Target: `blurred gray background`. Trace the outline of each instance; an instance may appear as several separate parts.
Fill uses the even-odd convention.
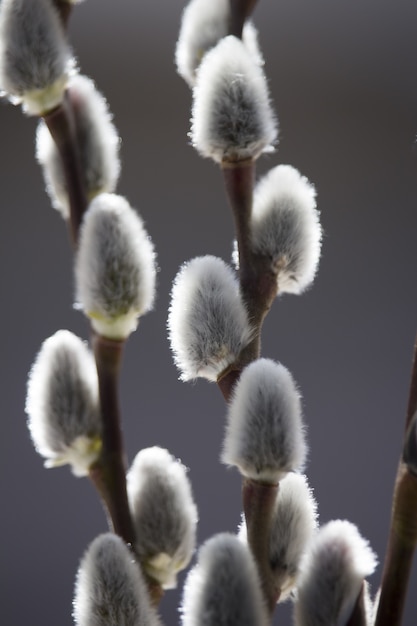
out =
[[[417,4],[409,0],[282,0],[275,2],[260,1],[254,15],[266,61],[266,71],[280,123],[280,144],[276,153],[260,160],[259,174],[278,163],[292,163],[316,185],[325,234],[320,272],[312,289],[302,297],[287,296],[277,301],[266,322],[262,354],[281,361],[291,370],[302,391],[310,448],[307,472],[319,503],[320,522],[345,517],[358,525],[382,560],[388,529],[393,481],[400,452],[414,338],[417,328]],[[216,385],[180,383],[171,357],[165,331],[170,285],[182,261],[210,252],[229,261],[234,234],[219,172],[213,164],[200,158],[188,143],[190,92],[174,70],[173,53],[183,5],[182,0],[89,0],[75,8],[70,33],[81,70],[92,77],[108,99],[122,138],[123,170],[119,189],[142,214],[157,248],[160,268],[156,310],[144,318],[127,347],[121,386],[127,452],[131,460],[139,448],[159,444],[178,456],[188,466],[200,513],[199,542],[222,530],[234,531],[240,519],[240,479],[236,471],[226,469],[218,460],[223,435],[225,406]],[[75,479],[67,468],[46,471],[31,444],[24,419],[26,375],[44,338],[65,327],[87,338],[89,329],[81,314],[74,310],[71,251],[63,221],[49,205],[38,166],[33,159],[35,120],[23,117],[21,111],[5,102],[0,105],[1,228],[0,233],[1,335],[0,411],[1,471],[1,620],[3,624],[70,626],[73,583],[79,559],[92,538],[106,529],[105,517],[92,487],[86,479]],[[177,624],[180,591],[168,592],[161,609],[167,624]],[[417,568],[415,564],[404,625],[417,624]],[[290,624],[290,605],[277,608],[275,624]],[[371,583],[376,591],[381,573],[380,566]]]

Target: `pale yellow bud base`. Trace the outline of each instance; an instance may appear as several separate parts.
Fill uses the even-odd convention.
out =
[[[52,84],[46,88],[26,91],[20,99],[23,109],[27,115],[42,116],[55,108],[61,104],[67,84],[68,76],[65,74]]]
[[[92,327],[97,334],[112,340],[125,340],[130,334],[136,330],[138,323],[139,312],[135,310],[132,310],[127,313],[113,318],[106,317],[98,312],[91,311],[87,312],[88,317],[90,318]]]
[[[79,436],[60,454],[45,461],[45,467],[50,468],[62,466],[67,464],[71,465],[71,468],[74,475],[79,477],[88,475],[90,467],[97,461],[100,455],[102,446],[102,440],[98,437]]]

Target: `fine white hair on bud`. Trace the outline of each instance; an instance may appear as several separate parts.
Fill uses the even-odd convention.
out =
[[[191,87],[195,84],[196,72],[206,52],[217,44],[219,40],[227,36],[230,18],[230,5],[229,0],[191,0],[183,11],[180,30],[175,53],[175,60],[178,72]],[[242,36],[243,42],[254,59],[262,66],[263,62],[257,40],[257,31],[249,20],[244,26]]]
[[[281,594],[280,601],[286,600],[296,584],[301,561],[312,539],[317,528],[317,503],[308,484],[306,476],[290,472],[280,482],[273,517],[270,542],[270,561],[272,570],[280,581]]]
[[[342,626],[347,623],[360,593],[364,579],[373,573],[377,563],[377,559],[368,542],[360,534],[356,526],[345,520],[336,520],[328,523],[320,529],[313,541],[310,549],[303,561],[297,587],[297,598],[295,606],[295,622],[297,626],[322,626],[326,624],[334,624],[338,626]]]
[[[370,626],[374,626],[376,623],[376,619],[378,611],[381,591],[381,587],[380,586],[372,600],[370,590],[370,586],[366,581],[365,586],[365,604],[367,611],[368,618],[368,622]]]
[[[235,536],[227,533],[222,533],[211,538],[200,548],[197,565],[193,568],[186,579],[182,607],[182,626],[264,626],[268,623],[255,563],[249,548]]]
[[[306,446],[302,421],[300,395],[290,372],[282,365],[267,359],[258,359],[247,366],[243,371],[234,391],[229,407],[227,424],[222,456],[222,461],[226,464],[236,466],[243,475],[254,480],[276,484],[290,471],[301,469],[306,458]]]
[[[176,586],[176,573],[187,566],[191,559],[196,541],[197,510],[194,502],[186,468],[166,450],[159,447],[151,447],[140,451],[136,456],[127,476],[127,487],[130,507],[136,532],[135,549],[141,564],[147,574],[165,588],[172,588]]]
[[[300,293],[312,283],[316,273],[320,256],[322,231],[319,219],[319,213],[316,209],[316,194],[314,186],[294,168],[287,165],[279,165],[271,170],[258,184],[255,190],[251,226],[252,245],[255,253],[270,258],[271,270],[276,274],[279,293]]]
[[[144,228],[142,220],[123,197],[105,193],[97,196],[91,203],[83,219],[75,268],[77,306],[81,308],[91,320],[92,325],[98,334],[113,339],[123,339],[136,329],[138,318],[152,308],[154,298],[156,273],[154,247]]]
[[[22,103],[25,111],[31,115],[40,115],[56,107],[62,100],[68,77],[73,65],[65,34],[57,11],[51,0],[3,0],[0,7],[0,89],[7,94],[14,103]]]
[[[120,171],[119,150],[120,140],[114,125],[105,99],[95,87],[94,82],[85,76],[74,74],[69,80],[67,93],[72,107],[82,179],[89,200],[103,192],[114,192]],[[60,157],[57,148],[45,123],[40,121],[37,132],[36,145],[36,157],[43,169],[47,190],[53,205],[67,219],[70,214],[66,180]]]
[[[192,124],[190,135],[194,146],[202,156],[211,158],[217,162],[233,162],[258,158],[262,152],[270,150],[277,137],[276,123],[270,104],[266,79],[262,69],[247,49],[241,40],[232,35],[224,38],[204,56],[197,74],[197,78],[193,93]]]
[[[236,360],[241,351],[249,342],[252,334],[246,310],[241,297],[237,280],[232,269],[219,258],[209,255],[202,257],[198,257],[184,264],[177,275],[173,285],[168,321],[169,336],[175,362],[184,381],[199,377],[214,381],[225,368]]]
[[[317,504],[305,475],[289,472],[280,482],[273,514],[270,538],[270,554],[269,558],[271,569],[275,576],[280,590],[279,602],[286,601],[296,585],[302,559],[308,548],[317,528]],[[243,520],[239,534],[240,538],[246,541],[246,526]]]
[[[75,475],[80,476],[88,474],[89,468],[98,458],[101,448],[101,421],[99,409],[97,374],[93,356],[85,343],[69,331],[61,330],[44,341],[30,372],[27,389],[26,410],[28,417],[28,426],[35,446],[40,455],[46,459],[45,466],[49,468],[69,463]]]
[[[73,605],[73,615],[76,626],[133,626],[159,626],[160,622],[152,606],[142,573],[131,552],[121,538],[111,533],[107,533],[97,537],[89,546],[80,564],[77,574]]]

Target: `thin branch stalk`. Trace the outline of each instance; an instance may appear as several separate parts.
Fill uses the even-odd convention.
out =
[[[70,208],[70,222],[69,226],[73,245],[76,246],[78,239],[78,234],[83,215],[88,205],[86,190],[83,181],[79,156],[78,145],[76,137],[72,108],[68,95],[66,94],[62,103],[57,107],[43,116],[44,121],[47,126],[56,145],[60,156],[65,175]]]
[[[272,302],[269,292],[264,292],[265,265],[253,254],[251,242],[251,220],[255,174],[255,160],[249,159],[242,161],[225,161],[221,164],[227,196],[234,218],[239,260],[239,271],[240,291],[248,313],[249,321],[253,330],[253,339],[239,356],[238,360],[218,377],[218,385],[228,403],[234,388],[244,367],[260,356],[260,336],[263,320]],[[271,617],[275,608],[280,590],[270,567],[269,550],[270,533],[278,486],[260,483],[244,477],[242,488],[243,506],[246,521],[248,542],[257,565],[266,604]]]
[[[412,369],[411,376],[409,395],[405,427],[405,432],[407,433],[409,427],[412,419],[417,410],[417,336],[416,338],[414,348]]]
[[[391,525],[383,573],[380,598],[375,626],[401,626],[402,618],[410,573],[417,540],[417,477],[412,474],[402,462],[398,472],[394,493]]]
[[[247,532],[247,540],[257,565],[266,606],[271,616],[275,609],[280,594],[280,590],[277,580],[272,571],[270,563],[270,539],[273,513],[279,485],[261,483],[250,479],[244,478],[242,487],[243,507],[245,516]]]
[[[230,15],[229,34],[241,38],[245,21],[247,20],[253,11],[256,5],[258,0],[229,0],[230,9]]]
[[[98,374],[100,403],[102,419],[102,451],[99,460],[90,470],[90,477],[98,490],[107,510],[110,524],[115,533],[121,536],[127,544],[134,544],[135,538],[135,533],[129,509],[126,486],[126,465],[121,426],[118,391],[119,374],[124,342],[107,339],[99,335],[93,335],[93,345]]]
[[[417,544],[417,476],[411,473],[401,458],[398,468],[393,498],[390,532],[384,566],[379,603],[375,626],[400,626],[402,618],[410,573],[415,549]],[[405,428],[405,437],[407,435],[410,425],[417,408],[417,338],[414,347],[413,361]]]
[[[244,367],[260,356],[261,345],[261,331],[263,322],[277,294],[277,278],[271,267],[269,259],[253,253],[251,239],[251,220],[255,174],[255,160],[250,159],[236,162],[225,161],[221,164],[227,197],[233,213],[239,258],[239,274],[240,290],[245,304],[253,334],[251,341],[240,354],[238,360],[219,376],[218,385],[226,400],[229,401],[234,387]]]
[[[252,246],[251,221],[253,198],[253,193],[255,178],[255,161],[251,159],[245,161],[231,162],[223,162],[222,169],[227,196],[234,218],[239,258],[239,277],[242,296],[248,312],[250,322],[255,331],[260,331],[263,321],[277,294],[277,280],[276,273],[272,270],[269,258],[254,254]]]
[[[59,14],[64,30],[66,30],[68,26],[69,21],[72,11],[73,7],[72,3],[67,0],[53,0],[53,4],[54,4]]]

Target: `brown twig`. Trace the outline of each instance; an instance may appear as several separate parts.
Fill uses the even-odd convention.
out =
[[[406,433],[413,417],[417,410],[417,338],[416,338],[414,347],[412,368],[410,385],[409,396],[406,419],[405,428]]]
[[[126,487],[126,466],[121,427],[118,393],[118,386],[119,374],[124,342],[111,340],[98,335],[93,335],[93,345],[97,368],[99,384],[99,392],[102,421],[102,450],[99,460],[90,470],[90,477],[101,496],[108,514],[109,522],[115,533],[119,535],[129,544],[133,544],[135,540],[135,534],[129,508]]]
[[[67,0],[53,0],[53,4],[54,4],[57,10],[63,26],[65,30],[67,29],[70,16],[72,12],[73,7],[72,3]]]
[[[383,573],[379,603],[375,626],[400,626],[402,619],[409,577],[415,549],[417,542],[417,477],[410,473],[405,465],[401,463],[398,471],[394,494],[390,532]]]
[[[256,562],[267,609],[272,617],[280,593],[279,584],[271,569],[270,560],[270,538],[272,522],[272,518],[278,490],[278,485],[266,484],[245,478],[242,485],[243,507],[245,516],[247,532],[247,540]]]
[[[255,161],[249,160],[235,162],[223,161],[222,169],[227,197],[234,217],[239,259],[239,278],[241,294],[244,301],[253,333],[251,342],[245,348],[239,356],[238,360],[229,368],[220,374],[217,383],[226,400],[229,401],[234,387],[244,367],[260,355],[261,330],[263,322],[277,294],[277,277],[268,259],[253,252],[251,242],[251,219],[255,173]]]
[[[70,208],[70,231],[73,244],[76,246],[78,238],[78,233],[82,218],[87,206],[87,196],[83,180],[81,169],[75,130],[72,107],[67,93],[62,103],[57,107],[43,116],[45,122],[57,147],[60,157],[65,176]]]
[[[119,406],[118,384],[124,341],[114,341],[101,336],[93,332],[92,341],[95,356],[98,378],[100,406],[102,422],[102,447],[99,460],[90,467],[89,476],[100,496],[106,512],[109,527],[124,540],[141,568],[140,562],[135,551],[135,531],[129,507],[126,484],[126,464]],[[80,224],[89,203],[83,177],[75,125],[73,104],[67,91],[61,105],[42,116],[58,149],[65,178],[70,210],[69,228],[73,245],[77,247]],[[165,592],[160,584],[151,578],[142,570],[153,605],[157,606]],[[65,31],[66,31],[73,6],[68,0],[53,0]]]
[[[401,458],[398,470],[394,490],[390,531],[382,578],[380,597],[375,626],[400,626],[402,618],[408,583],[414,553],[417,542],[417,476],[411,473]],[[417,405],[417,341],[415,344],[405,431],[406,436]]]
[[[255,161],[251,159],[243,161],[225,161],[221,164],[227,196],[234,218],[239,259],[239,278],[241,295],[246,307],[253,334],[252,339],[239,356],[236,362],[219,375],[217,383],[226,401],[229,402],[234,388],[244,367],[260,356],[260,340],[263,321],[277,293],[277,277],[271,272],[269,260],[253,253],[251,239],[251,220],[255,174]],[[247,479],[243,479],[243,505],[246,522],[248,542],[257,565],[266,606],[272,617],[280,592],[279,582],[271,570],[269,544],[273,513],[278,487],[277,485],[268,485]]]
[[[229,34],[241,38],[244,24],[253,11],[256,5],[258,0],[229,0],[230,9],[230,15]]]

